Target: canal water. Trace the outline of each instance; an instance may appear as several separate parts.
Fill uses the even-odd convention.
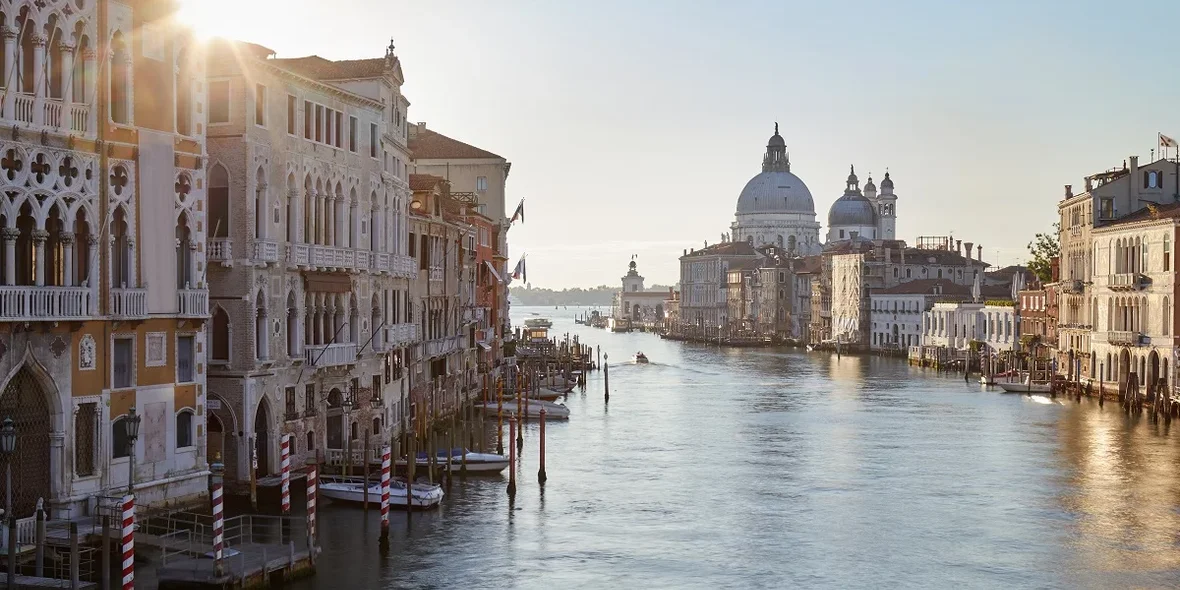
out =
[[[378,549],[379,512],[326,504],[320,511],[322,555],[316,577],[297,586],[304,589],[377,588],[1048,588],[1175,587],[1180,585],[1180,464],[1180,434],[1144,418],[1128,418],[1115,407],[998,393],[895,360],[784,350],[729,349],[667,341],[645,334],[614,334],[573,324],[574,310],[513,307],[514,325],[538,313],[555,321],[551,334],[575,333],[610,356],[611,396],[604,404],[601,371],[592,375],[585,393],[570,394],[571,421],[548,424],[546,486],[537,485],[537,425],[527,425],[515,503],[505,495],[507,476],[456,482],[439,512],[428,514],[393,513],[390,553],[382,558]],[[649,355],[649,366],[629,363],[637,349]]]

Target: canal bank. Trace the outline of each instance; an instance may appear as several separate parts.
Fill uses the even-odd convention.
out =
[[[1180,556],[1172,542],[1179,520],[1180,481],[1173,468],[1178,436],[1165,426],[1125,415],[1112,405],[1000,394],[891,359],[768,349],[739,350],[664,341],[650,334],[610,334],[575,325],[571,318],[554,317],[553,333],[578,333],[610,355],[611,398],[603,403],[601,373],[591,374],[586,393],[570,395],[571,421],[547,425],[547,485],[537,485],[537,425],[526,425],[514,502],[505,494],[506,476],[457,481],[438,512],[411,516],[394,512],[389,555],[378,552],[378,514],[347,507],[323,506],[320,519],[323,552],[314,578],[297,583],[295,588],[508,587],[947,587],[1167,587],[1180,577]],[[650,365],[623,363],[638,349],[648,354]],[[516,324],[532,310],[549,316],[553,310],[514,308]]]

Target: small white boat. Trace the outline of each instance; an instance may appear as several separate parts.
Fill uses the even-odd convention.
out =
[[[326,477],[322,477],[318,489],[320,494],[333,500],[363,504],[365,491],[363,480]],[[418,482],[413,484],[411,492],[411,505],[416,509],[430,509],[439,505],[444,495],[440,485]],[[406,507],[407,484],[403,478],[395,478],[390,481],[390,506],[396,508]],[[368,502],[379,506],[381,502],[381,481],[374,482],[370,481],[368,492]]]
[[[571,390],[577,385],[577,381],[564,378],[559,375],[554,375],[547,378],[541,379],[541,386],[559,390]]]
[[[552,321],[546,318],[532,318],[526,320],[525,323],[526,327],[533,328],[542,328],[546,329],[552,327]]]
[[[464,457],[466,454],[466,466],[468,474],[495,474],[501,472],[509,466],[509,457],[492,453],[478,453],[460,449],[453,449],[451,456],[451,468],[456,472],[461,471]],[[437,454],[436,460],[445,470],[447,462],[447,453],[444,451]],[[424,451],[417,454],[416,465],[421,466],[427,462],[428,456]],[[396,460],[396,467],[405,468],[408,463],[405,459]]]
[[[637,352],[633,357],[633,362],[637,364],[648,364],[649,362],[648,358],[641,352]]]
[[[545,409],[547,419],[567,420],[571,413],[565,405],[543,400],[529,399],[524,402],[524,412],[527,418],[534,419],[539,418],[541,408]],[[521,413],[515,400],[511,401],[505,400],[502,405],[505,416]],[[498,407],[496,403],[482,403],[475,406],[490,414],[496,414]]]
[[[1048,382],[1031,382],[1027,380],[1024,382],[1001,382],[995,383],[1006,392],[1011,393],[1049,393],[1051,390],[1051,384]]]

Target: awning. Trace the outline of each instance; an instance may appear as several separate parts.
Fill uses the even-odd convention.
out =
[[[479,347],[483,349],[485,351],[490,351],[491,349],[491,345],[487,343],[483,342],[478,342]]]
[[[504,283],[504,281],[490,261],[484,261],[490,273],[495,277],[496,281],[500,283]]]

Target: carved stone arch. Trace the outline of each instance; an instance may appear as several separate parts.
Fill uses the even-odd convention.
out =
[[[38,498],[53,499],[63,495],[64,485],[63,477],[64,447],[61,443],[65,434],[66,416],[59,390],[49,372],[36,358],[30,345],[26,345],[23,359],[14,365],[3,381],[4,385],[0,392],[0,412],[13,418],[18,434],[18,452],[10,460],[16,474],[13,487],[14,513],[19,519],[33,514]]]
[[[10,143],[0,148],[0,185],[9,186],[24,187],[29,175],[30,159],[28,151],[20,144]]]

